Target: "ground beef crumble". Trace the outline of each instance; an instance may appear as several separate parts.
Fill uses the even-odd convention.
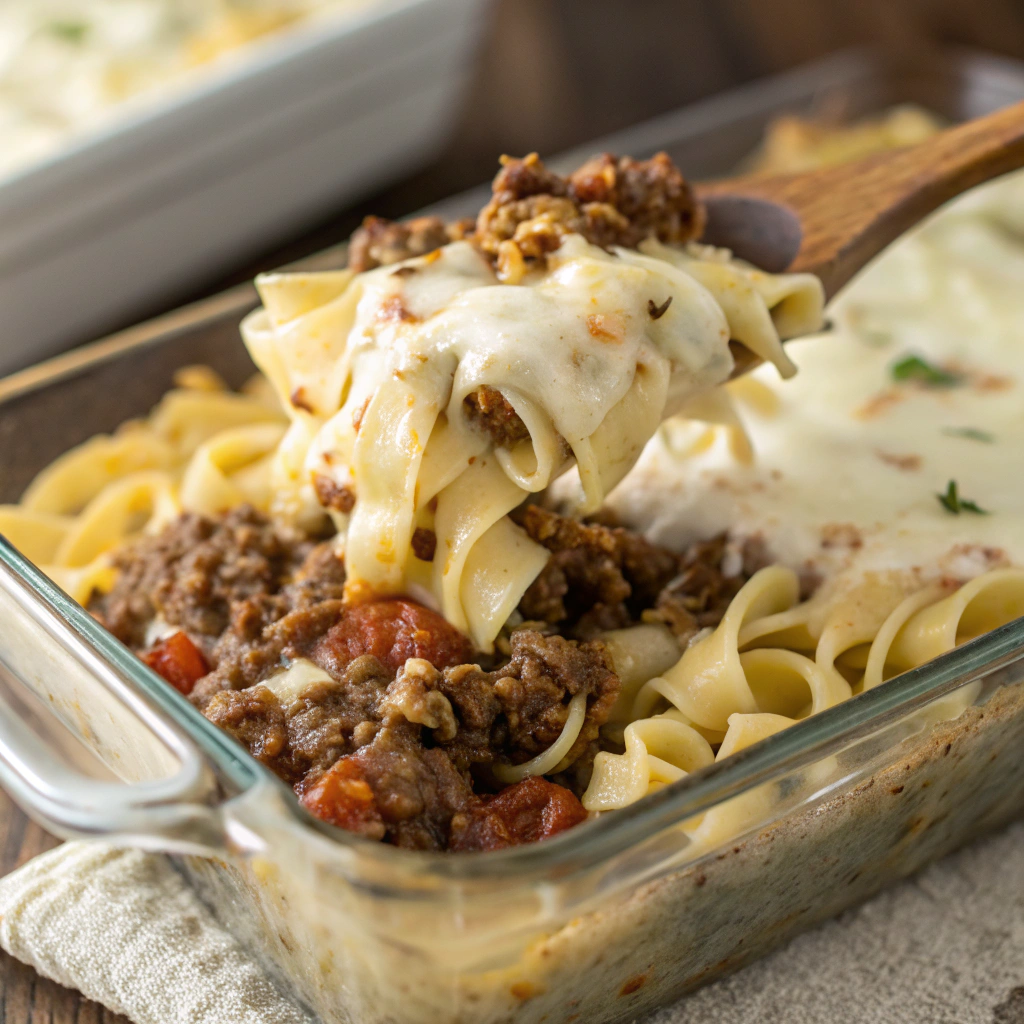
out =
[[[515,518],[530,537],[553,552],[550,560],[524,596],[519,606],[525,618],[550,624],[583,639],[605,630],[624,627],[639,620],[665,623],[683,643],[705,626],[718,624],[728,604],[750,573],[726,577],[720,569],[727,549],[724,535],[704,544],[693,545],[683,556],[669,551],[624,528],[598,523],[584,523],[557,515],[538,506],[528,506],[515,512]]]
[[[528,429],[511,404],[498,389],[485,385],[468,394],[462,403],[468,420],[480,429],[487,433],[496,447],[502,447],[510,450],[531,436]]]
[[[141,540],[116,554],[114,563],[120,574],[111,592],[94,605],[107,628],[130,647],[142,646],[149,623],[157,617],[199,639],[201,648],[208,649],[227,629],[243,604],[254,611],[269,602],[275,606],[266,612],[268,619],[278,619],[285,609],[279,597],[283,584],[294,577],[300,577],[302,564],[316,546],[307,536],[273,525],[250,507],[243,506],[215,519],[186,513],[159,534]],[[316,591],[306,595],[311,600],[323,599],[323,588],[331,585],[330,575],[315,571]]]
[[[529,536],[552,552],[550,562],[519,603],[524,624],[502,638],[500,655],[475,663],[470,642],[435,612],[406,598],[349,606],[342,601],[345,572],[330,540],[316,542],[245,507],[212,517],[185,513],[156,536],[142,538],[116,556],[120,574],[112,591],[90,602],[96,617],[190,698],[201,711],[295,789],[303,805],[318,817],[372,838],[416,849],[498,849],[551,835],[587,816],[578,800],[587,784],[602,726],[618,692],[618,681],[599,632],[643,621],[666,623],[682,640],[714,622],[764,553],[745,551],[742,572],[727,578],[720,570],[728,548],[722,537],[677,555],[609,522],[578,522],[530,505],[514,514]],[[586,723],[551,780],[531,779],[503,788],[493,766],[521,764],[548,749],[563,731],[572,697],[586,693]],[[298,658],[307,658],[327,676],[285,703],[265,683]],[[153,647],[147,639],[155,622],[173,634]]]
[[[474,225],[472,220],[447,224],[436,216],[423,216],[400,223],[369,215],[352,237],[349,248],[349,267],[357,272],[361,272],[426,254],[450,242],[465,237],[472,232]]]
[[[589,702],[586,726],[565,760],[571,761],[592,742],[618,692],[618,682],[602,647],[521,631],[512,635],[513,656],[509,663],[490,673],[467,663],[440,671],[423,659],[409,659],[397,673],[371,655],[361,656],[332,671],[332,680],[312,686],[286,707],[267,686],[259,684],[242,689],[217,691],[204,702],[204,713],[280,776],[315,801],[323,798],[321,781],[340,760],[351,760],[370,790],[384,826],[382,837],[406,847],[444,849],[453,814],[471,811],[478,801],[473,788],[487,792],[494,784],[485,767],[497,761],[519,764],[545,749],[562,733],[571,697],[585,691]]]
[[[212,517],[188,514],[118,554],[119,577],[111,592],[92,601],[93,614],[159,670],[182,651],[209,672],[178,686],[202,712],[294,788],[304,806],[320,818],[371,838],[417,849],[496,849],[554,834],[586,817],[578,798],[585,787],[603,724],[618,694],[619,682],[606,649],[596,636],[603,629],[646,620],[664,621],[681,637],[716,619],[744,577],[725,578],[719,569],[727,547],[721,538],[677,556],[614,524],[576,522],[531,505],[515,515],[528,534],[552,552],[548,565],[520,603],[524,625],[503,636],[501,654],[475,663],[469,641],[434,612],[406,598],[349,606],[343,603],[344,570],[330,539],[318,542],[275,524],[248,507]],[[503,788],[493,766],[522,764],[548,748],[562,733],[573,697],[586,694],[585,725],[552,780],[532,779]],[[297,658],[310,659],[327,676],[285,703],[265,683]],[[154,620],[176,631],[152,658],[147,638]]]
[[[704,210],[692,189],[665,152],[641,161],[605,153],[588,161],[566,178],[549,170],[534,152],[523,158],[502,157],[502,167],[492,183],[492,196],[475,220],[447,224],[436,216],[426,216],[399,223],[369,216],[351,238],[348,265],[358,272],[420,256],[458,239],[466,239],[496,261],[500,273],[514,246],[514,263],[522,269],[539,262],[560,246],[566,234],[580,234],[593,244],[609,249],[615,246],[633,247],[651,236],[670,244],[683,244],[701,237],[705,222]]]
[[[565,179],[547,169],[534,153],[522,159],[502,158],[503,167],[492,184],[492,198],[478,216],[474,239],[485,252],[498,256],[504,243],[513,242],[527,260],[537,260],[559,247],[566,234],[579,233],[593,244],[607,248],[615,246],[635,247],[648,236],[679,245],[698,238],[704,229],[704,212],[691,188],[665,152],[642,162],[606,153],[589,161]]]

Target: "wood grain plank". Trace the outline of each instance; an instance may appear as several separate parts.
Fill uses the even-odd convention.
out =
[[[40,976],[30,967],[0,951],[0,987],[2,1011],[0,1019],[1,1024],[132,1024],[127,1018],[113,1013],[102,1006],[84,998],[81,994]]]
[[[128,1020],[85,998],[81,994],[40,976],[30,967],[0,950],[0,1024],[131,1024]],[[58,846],[60,841],[33,822],[0,790],[0,875],[6,875],[39,854]]]

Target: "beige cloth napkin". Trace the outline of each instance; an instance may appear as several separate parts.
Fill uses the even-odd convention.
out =
[[[278,993],[257,965],[219,925],[164,856],[92,842],[74,842],[43,854],[0,881],[0,943],[10,954],[34,967],[38,972],[130,1018],[136,1024],[310,1024],[309,1019]]]
[[[654,1015],[650,1024],[1024,1024],[1024,823],[956,855],[754,965]],[[164,857],[93,843],[71,843],[38,858],[0,881],[0,945],[41,973],[143,1024],[311,1024],[301,1012],[278,993],[247,954],[221,929]]]

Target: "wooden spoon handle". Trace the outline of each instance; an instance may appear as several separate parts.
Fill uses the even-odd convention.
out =
[[[700,194],[711,198],[725,194],[764,199],[788,208],[800,223],[794,238],[795,255],[789,269],[817,273],[830,297],[880,251],[946,201],[978,184],[1024,166],[1024,102],[940,133],[918,145],[874,154],[854,162],[821,170],[781,176],[756,176],[703,186]],[[775,222],[775,232],[786,226]]]

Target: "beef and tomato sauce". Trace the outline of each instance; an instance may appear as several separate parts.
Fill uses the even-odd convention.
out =
[[[579,800],[620,682],[599,632],[644,621],[665,621],[683,643],[699,629],[717,621],[746,575],[723,577],[724,540],[713,541],[678,555],[618,526],[577,522],[530,505],[515,516],[527,532],[551,551],[549,564],[521,601],[517,626],[500,636],[496,655],[480,657],[467,639],[434,611],[405,597],[347,606],[341,600],[345,569],[330,540],[307,537],[244,506],[212,518],[186,513],[158,534],[141,539],[117,554],[118,578],[111,592],[93,599],[92,611],[112,632],[294,790],[307,810],[332,824],[404,847],[431,850],[493,850],[550,836],[586,818]],[[548,749],[562,734],[574,696],[586,694],[584,726],[552,779],[534,777],[504,787],[493,771],[495,765],[521,765]],[[298,659],[313,663],[320,675],[294,699],[284,699],[264,684]]]
[[[531,505],[514,516],[531,538],[551,551],[549,563],[521,600],[515,626],[499,635],[496,654],[481,658],[469,640],[434,611],[405,597],[344,604],[345,570],[331,539],[306,536],[243,506],[213,518],[187,513],[157,535],[141,539],[115,555],[118,579],[110,592],[93,600],[92,609],[105,626],[216,723],[291,786],[307,809],[327,822],[372,838],[416,849],[485,850],[538,841],[586,818],[580,799],[620,684],[601,633],[641,622],[664,622],[683,644],[719,619],[744,578],[722,576],[723,539],[678,556],[612,524],[579,523]],[[552,172],[535,156],[504,160],[491,197],[476,219],[449,224],[430,216],[399,223],[369,217],[352,238],[349,267],[358,272],[427,254],[457,239],[468,239],[493,262],[506,282],[544,263],[567,235],[576,233],[602,247],[635,246],[648,236],[679,245],[700,235],[704,213],[688,184],[664,153],[644,162],[603,154],[565,178]],[[465,398],[465,416],[497,446],[511,449],[530,433],[501,391],[483,385]],[[520,766],[546,752],[560,737],[581,698],[585,703],[583,726],[549,778],[533,777],[502,786],[500,767]],[[318,476],[313,481],[323,507],[351,513],[356,495]],[[300,660],[310,677],[299,693],[267,685]],[[413,539],[414,552],[427,562],[433,558],[437,537],[421,528]]]
[[[664,152],[642,161],[605,153],[586,162],[567,178],[549,170],[535,153],[523,158],[502,157],[502,168],[492,183],[492,196],[475,220],[462,220],[449,224],[435,216],[425,216],[398,223],[370,216],[352,238],[348,265],[358,272],[427,254],[453,240],[469,239],[494,258],[499,260],[507,243],[514,243],[524,261],[538,261],[557,248],[567,234],[580,234],[593,244],[608,248],[616,246],[634,247],[650,236],[666,243],[681,244],[699,238],[704,226],[704,211],[689,184]]]

